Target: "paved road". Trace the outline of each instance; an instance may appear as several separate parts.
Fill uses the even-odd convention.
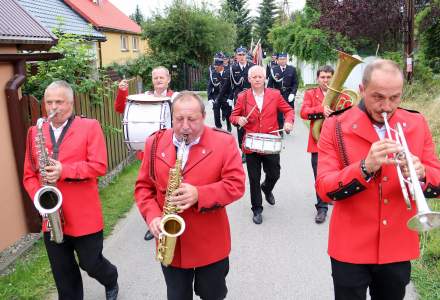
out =
[[[333,299],[332,283],[329,259],[326,253],[328,228],[328,222],[318,225],[314,223],[314,200],[313,175],[309,156],[306,152],[308,129],[297,117],[294,134],[284,138],[284,148],[281,155],[281,177],[274,190],[276,205],[271,207],[265,203],[262,226],[253,224],[251,218],[249,189],[243,198],[228,207],[228,212],[231,224],[232,238],[232,252],[230,256],[230,272],[227,278],[229,291],[227,299],[249,299],[256,300],[279,299],[308,299],[312,300]],[[154,258],[154,241],[145,242],[143,238],[146,227],[135,206],[125,219],[121,220],[110,237],[105,242],[104,255],[117,265],[119,271],[120,299],[166,299],[166,289],[160,267]],[[85,299],[104,299],[104,288],[84,274]],[[404,299],[417,299],[409,288],[409,295]],[[208,123],[212,125],[212,113],[208,112]]]

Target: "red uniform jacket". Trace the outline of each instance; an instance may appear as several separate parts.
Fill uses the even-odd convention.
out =
[[[119,88],[117,94],[117,96],[114,103],[114,108],[116,112],[120,113],[124,113],[127,97],[129,96],[128,93],[128,89],[126,89],[124,90]],[[171,97],[172,96],[174,92],[170,89],[168,89],[167,92],[167,97]]]
[[[179,215],[185,220],[186,228],[183,234],[178,238],[173,261],[171,265],[180,268],[192,268],[207,265],[218,261],[228,256],[230,252],[230,228],[225,206],[238,199],[244,194],[245,186],[245,176],[236,144],[232,135],[211,128],[205,127],[199,143],[191,147],[188,160],[183,171],[183,181],[195,186],[198,191],[198,203]],[[172,140],[173,129],[159,131],[148,138],[146,142],[144,158],[139,173],[135,188],[135,199],[140,212],[148,224],[156,217],[161,217],[169,175],[169,169],[174,166],[176,158],[176,151]],[[156,137],[157,146],[152,159],[152,144]],[[154,176],[151,174],[154,169]]]
[[[72,236],[81,236],[97,232],[103,229],[103,222],[101,206],[98,192],[97,177],[105,175],[107,167],[107,155],[104,137],[99,123],[95,120],[76,117],[67,131],[59,148],[59,155],[58,159],[62,165],[62,174],[56,185],[62,193],[63,199],[62,208],[64,220],[63,233]],[[24,168],[23,184],[32,200],[36,192],[40,187],[40,181],[37,151],[35,143],[35,138],[37,131],[35,125],[29,129]],[[48,151],[52,154],[52,145],[49,130],[49,124],[44,123],[43,130]]]
[[[117,96],[114,103],[114,108],[116,112],[120,113],[124,113],[126,102],[128,96],[128,89],[122,89],[118,88],[118,91]],[[143,158],[143,151],[137,151],[136,154],[137,159],[142,160]],[[168,89],[167,92],[167,97],[171,97],[172,96],[174,92],[170,89]],[[145,93],[151,93],[151,91],[149,91]]]
[[[361,174],[360,161],[366,158],[372,143],[379,140],[378,136],[363,108],[363,102],[339,115],[325,119],[318,144],[318,171],[316,183],[317,192],[324,201],[335,200],[330,224],[328,252],[331,257],[343,262],[362,264],[382,264],[416,259],[419,255],[418,233],[408,229],[406,223],[417,212],[416,204],[412,202],[412,210],[407,210],[401,191],[395,165],[384,165],[374,178],[366,182]],[[426,168],[426,183],[423,187],[426,197],[437,197],[440,193],[440,163],[437,157],[428,124],[422,115],[398,108],[388,122],[393,129],[397,122],[401,122],[410,152],[419,157]],[[343,142],[338,141],[337,135],[343,135]]]
[[[324,107],[322,106],[322,102],[324,98],[324,95],[320,87],[310,89],[305,92],[303,102],[301,108],[300,115],[302,119],[306,120],[310,120],[310,129],[312,128],[315,120],[324,118]],[[309,137],[308,141],[307,152],[315,153],[319,151],[318,150],[317,144],[312,135],[312,131],[309,129]]]
[[[264,97],[261,113],[258,108],[258,107],[254,109],[252,113],[248,118],[248,122],[244,127],[246,133],[268,133],[278,129],[277,112],[279,111],[283,112],[285,121],[293,124],[294,120],[294,111],[288,103],[284,99],[278,90],[268,88],[264,88]],[[245,118],[256,104],[253,94],[252,89],[247,89],[239,94],[234,109],[231,114],[230,120],[234,125],[238,124],[239,117],[244,116]],[[244,149],[244,142],[243,145],[243,151],[247,154],[252,152]],[[278,133],[273,133],[274,135],[278,135]]]

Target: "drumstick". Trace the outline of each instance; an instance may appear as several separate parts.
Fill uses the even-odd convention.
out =
[[[247,116],[245,117],[246,119],[247,120],[253,112],[257,106],[257,103],[251,110]],[[239,129],[243,128],[241,127],[243,126],[239,126]]]
[[[285,131],[284,127],[283,129],[274,130],[268,133],[274,133],[278,132]]]

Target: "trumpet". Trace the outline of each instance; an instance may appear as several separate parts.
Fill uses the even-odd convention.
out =
[[[422,232],[431,230],[440,226],[440,212],[431,211],[428,205],[419,181],[413,161],[402,127],[400,123],[396,123],[396,129],[390,128],[387,118],[387,113],[383,111],[382,115],[386,129],[387,134],[389,138],[395,141],[402,146],[403,151],[394,155],[395,160],[406,160],[406,166],[409,172],[409,177],[405,178],[402,173],[400,165],[396,163],[396,168],[403,197],[409,211],[411,208],[411,199],[415,202],[417,209],[417,214],[410,219],[407,224],[408,228],[415,231]],[[392,134],[392,133],[394,133],[394,139]]]

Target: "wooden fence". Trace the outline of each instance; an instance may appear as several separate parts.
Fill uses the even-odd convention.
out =
[[[100,122],[104,133],[106,142],[108,159],[108,174],[121,163],[126,160],[129,155],[127,148],[124,142],[124,137],[122,129],[122,115],[114,111],[114,101],[116,97],[117,87],[114,87],[109,84],[110,92],[100,97],[102,101],[97,104],[92,104],[90,94],[85,94],[75,93],[74,108],[74,114],[96,119]],[[21,109],[26,126],[26,129],[35,124],[38,118],[46,114],[43,104],[39,102],[36,98],[32,96],[24,95],[21,101]],[[133,94],[137,93],[137,85],[140,79],[134,78],[129,80],[129,94]]]

